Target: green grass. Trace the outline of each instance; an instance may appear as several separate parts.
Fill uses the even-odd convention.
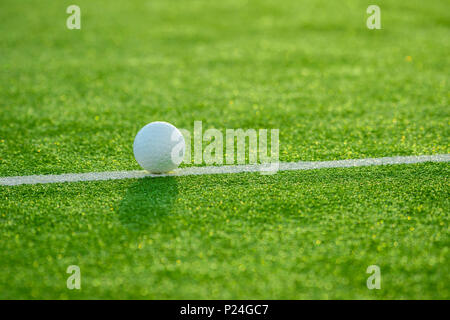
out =
[[[150,121],[166,120],[181,128],[192,129],[194,120],[203,120],[203,128],[280,128],[280,157],[282,161],[318,160],[449,153],[450,124],[448,71],[450,62],[450,6],[448,1],[376,1],[381,8],[382,30],[367,30],[366,23],[368,1],[290,0],[163,1],[76,1],[82,12],[82,30],[67,30],[65,9],[74,1],[0,1],[0,176],[139,169],[132,156],[132,142],[137,130]],[[414,165],[279,173],[273,176],[245,174],[9,187],[0,187],[0,298],[420,298],[450,299],[448,236],[449,202],[448,164]],[[70,263],[82,267],[82,291],[67,291],[65,270]],[[365,268],[378,263],[382,273],[382,290],[367,290]]]
[[[278,298],[449,298],[448,247],[449,168],[447,164],[424,164],[418,165],[347,169],[331,169],[297,172],[283,172],[273,176],[246,174],[203,176],[28,186],[2,189],[1,218],[2,237],[0,255],[2,270],[0,277],[0,297],[9,298]],[[66,267],[73,264],[80,266],[82,275],[82,291],[66,290]],[[381,266],[382,289],[371,291],[366,288],[366,268],[373,264]]]

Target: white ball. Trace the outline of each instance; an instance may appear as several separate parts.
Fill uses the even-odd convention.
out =
[[[170,123],[157,121],[158,122],[152,122],[143,127],[137,134],[134,141],[133,148],[134,155],[136,160],[142,168],[152,173],[165,173],[177,168],[183,159],[185,150],[185,141],[183,136],[179,130]]]

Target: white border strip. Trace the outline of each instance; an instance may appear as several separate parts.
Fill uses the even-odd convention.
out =
[[[260,172],[264,173],[267,169],[267,164],[257,164],[255,165],[232,165],[220,166],[188,167],[178,169],[171,173],[163,174],[150,174],[145,171],[122,171],[102,172],[80,173],[53,175],[11,176],[13,177],[0,177],[0,185],[10,186],[28,184],[40,184],[69,182],[92,181],[111,180],[150,177],[180,176],[193,175],[222,174],[226,174],[246,172]],[[374,158],[347,160],[304,162],[279,163],[278,171],[299,170],[307,170],[325,168],[338,168],[404,164],[410,164],[428,162],[450,162],[450,154],[442,154],[440,155],[402,156],[392,157]]]

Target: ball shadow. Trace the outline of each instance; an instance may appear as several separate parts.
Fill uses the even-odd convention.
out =
[[[162,177],[158,178],[144,178],[130,186],[119,205],[118,212],[119,219],[124,226],[129,229],[139,231],[144,230],[158,222],[172,212],[174,203],[178,194],[176,178],[172,177]]]

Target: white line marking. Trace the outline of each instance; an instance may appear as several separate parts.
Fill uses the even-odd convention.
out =
[[[196,175],[219,174],[250,172],[263,172],[267,165],[257,164],[255,165],[233,165],[219,166],[189,167],[177,169],[173,173],[161,174],[150,174],[145,171],[122,171],[102,172],[80,173],[53,175],[42,175],[22,176],[0,177],[0,185],[10,186],[28,184],[40,184],[70,182],[89,181],[110,180],[136,178]],[[301,162],[279,163],[278,171],[299,170],[307,170],[325,168],[337,168],[404,164],[410,164],[428,162],[450,162],[450,154],[443,154],[441,155],[403,156],[394,157],[374,158],[346,160],[307,162],[299,161]]]

